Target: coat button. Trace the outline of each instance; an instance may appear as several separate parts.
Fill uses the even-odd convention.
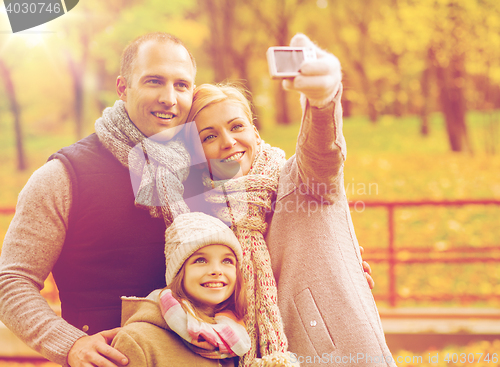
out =
[[[84,325],[82,328],[83,333],[84,332],[87,332],[89,330],[89,326],[88,325]]]
[[[311,328],[312,327],[315,327],[317,324],[318,323],[314,320],[313,319],[310,323]]]

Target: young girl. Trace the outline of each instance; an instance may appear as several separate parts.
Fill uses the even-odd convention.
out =
[[[239,242],[230,228],[219,220],[206,214],[194,212],[178,215],[166,231],[166,289],[153,291],[147,298],[123,297],[122,328],[113,341],[113,346],[127,356],[131,367],[158,366],[236,366],[238,357],[244,354],[250,349],[250,339],[242,320],[246,311],[246,294],[241,270],[242,252]]]

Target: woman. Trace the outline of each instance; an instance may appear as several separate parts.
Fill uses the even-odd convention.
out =
[[[188,121],[195,121],[203,150],[211,173],[204,178],[209,189],[205,198],[214,205],[215,214],[221,219],[231,223],[243,247],[246,282],[251,285],[248,289],[249,300],[247,326],[250,336],[259,343],[253,344],[248,358],[287,350],[287,334],[290,349],[297,361],[309,366],[322,365],[326,363],[354,363],[362,365],[394,365],[385,341],[376,306],[364,276],[359,248],[353,229],[343,185],[343,165],[346,154],[345,142],[342,135],[341,84],[340,65],[335,57],[317,48],[304,35],[297,35],[292,40],[291,46],[315,47],[319,60],[302,64],[301,76],[283,82],[286,88],[300,91],[303,110],[303,118],[295,155],[286,162],[283,152],[264,143],[252,123],[251,111],[244,95],[232,87],[204,85],[196,88],[192,107]],[[261,234],[267,234],[267,246]],[[276,306],[276,295],[279,302],[279,311]]]

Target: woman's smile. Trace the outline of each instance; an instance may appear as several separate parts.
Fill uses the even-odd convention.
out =
[[[259,138],[254,126],[248,119],[242,108],[235,102],[230,100],[226,100],[208,106],[202,109],[195,118],[195,120],[205,156],[208,162],[212,175],[218,179],[227,179],[246,175],[250,171],[258,149],[258,144]]]

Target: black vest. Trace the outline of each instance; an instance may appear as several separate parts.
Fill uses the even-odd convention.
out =
[[[59,158],[69,173],[72,185],[72,200],[67,233],[62,252],[53,270],[61,301],[63,318],[76,327],[82,329],[90,334],[120,326],[121,312],[121,296],[131,296],[146,297],[152,290],[165,287],[165,271],[164,240],[165,224],[162,218],[151,218],[148,211],[135,207],[129,170],[121,165],[119,161],[102,145],[96,135],[92,134],[78,142],[55,153],[49,159]]]

